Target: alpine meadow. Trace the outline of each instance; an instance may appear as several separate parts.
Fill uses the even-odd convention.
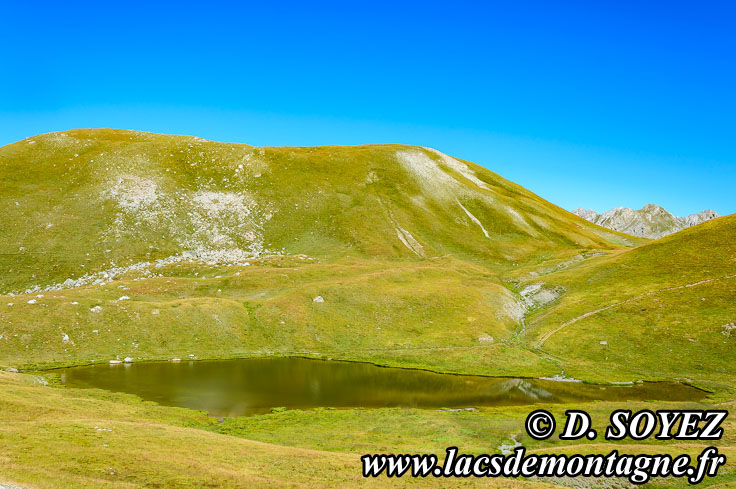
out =
[[[261,147],[126,130],[79,129],[34,136],[0,148],[0,485],[36,488],[449,487],[443,478],[364,479],[359,471],[361,453],[443,453],[452,444],[470,453],[500,452],[521,442],[531,452],[586,453],[615,450],[640,453],[701,453],[708,441],[532,439],[523,429],[530,406],[471,406],[467,409],[424,409],[418,406],[293,409],[278,406],[264,414],[224,417],[154,402],[129,393],[64,385],[62,368],[98,364],[124,369],[129,363],[292,357],[357,362],[442,373],[559,381],[566,386],[625,386],[668,381],[697,388],[703,399],[687,401],[647,400],[625,402],[626,409],[733,409],[736,400],[736,215],[719,217],[652,241],[604,228],[559,207],[482,166],[424,147],[397,145]],[[458,479],[450,487],[549,488],[625,488],[626,480],[546,478]],[[729,416],[718,449],[730,459],[717,478],[704,480],[702,487],[736,487],[736,422]],[[621,402],[584,400],[544,405],[557,416],[569,409],[585,409],[600,426]],[[647,488],[688,487],[686,479],[654,479]]]

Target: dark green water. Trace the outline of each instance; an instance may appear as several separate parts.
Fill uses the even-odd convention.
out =
[[[329,407],[387,407],[454,408],[480,406],[518,405],[538,403],[564,403],[594,400],[623,401],[634,400],[665,400],[682,401],[703,399],[704,392],[679,383],[647,383],[628,386],[599,386],[580,383],[439,374],[425,371],[378,367],[371,364],[313,360],[300,358],[271,358],[173,363],[169,362],[87,366],[64,369],[60,378],[65,384],[75,387],[89,387],[129,393],[165,405],[200,409],[219,416],[234,416],[268,412],[274,407],[300,408]]]

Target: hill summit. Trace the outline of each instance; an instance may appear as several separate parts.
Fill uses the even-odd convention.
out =
[[[210,264],[242,264],[253,258],[275,255],[301,255],[330,260],[346,256],[428,259],[449,254],[482,259],[504,266],[540,259],[565,250],[609,248],[634,244],[627,238],[590,225],[517,185],[480,166],[427,148],[399,145],[299,147],[262,147],[214,142],[195,137],[162,135],[133,131],[98,129],[43,134],[0,148],[0,201],[5,215],[0,227],[5,274],[0,280],[0,291],[14,292],[72,286],[108,278],[130,268],[198,261]]]
[[[454,348],[435,369],[486,371],[497,365],[503,372],[511,359],[554,375],[555,366],[530,351],[509,346],[486,351],[477,347],[509,342],[521,328],[524,313],[556,299],[563,291],[535,284],[521,295],[505,275],[523,269],[540,273],[588,261],[641,244],[641,240],[591,224],[483,167],[428,148],[395,144],[309,147],[259,147],[210,141],[195,137],[106,129],[83,129],[39,135],[0,148],[0,204],[5,212],[0,224],[0,305],[0,335],[4,338],[0,365],[57,366],[122,358],[157,359],[195,355],[200,358],[329,352],[329,356],[378,361],[375,351],[395,359],[389,363],[421,366],[438,346]]]

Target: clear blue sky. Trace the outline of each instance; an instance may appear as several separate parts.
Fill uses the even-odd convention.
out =
[[[429,146],[484,165],[565,208],[584,206],[600,211],[620,205],[638,208],[653,201],[682,216],[709,207],[723,214],[736,213],[736,2],[691,2],[399,2],[156,2],[4,2],[0,9],[0,145],[36,134],[78,127],[111,127],[196,135],[211,139],[262,145],[303,145],[401,142]]]

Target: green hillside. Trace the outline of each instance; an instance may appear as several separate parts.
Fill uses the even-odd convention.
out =
[[[544,276],[546,287],[561,287],[566,291],[555,304],[533,314],[528,321],[529,326],[522,341],[560,358],[571,375],[589,376],[592,371],[602,378],[672,378],[696,380],[710,386],[733,386],[736,375],[736,251],[736,214],[701,224],[629,251],[604,257]],[[518,276],[521,288],[536,283],[541,279],[522,272]]]
[[[120,357],[147,359],[189,355],[217,357],[313,352],[424,366],[436,347],[455,347],[432,366],[448,370],[547,372],[555,366],[531,352],[504,344],[519,328],[525,304],[500,278],[503,273],[525,266],[542,267],[643,242],[588,223],[483,168],[428,149],[397,145],[301,148],[263,148],[206,141],[198,138],[112,130],[78,130],[36,136],[0,149],[0,203],[6,211],[0,226],[0,292],[6,293],[0,313],[0,364],[17,366],[74,364]]]
[[[676,379],[707,389],[709,397],[699,402],[626,402],[629,409],[732,409],[736,374],[736,216],[723,217],[655,241],[628,236],[590,224],[480,166],[424,148],[396,145],[299,148],[264,148],[212,142],[198,138],[113,130],[77,130],[36,136],[0,149],[0,367],[0,413],[0,487],[47,488],[413,487],[594,488],[630,487],[620,480],[577,480],[364,479],[360,476],[360,454],[390,452],[443,454],[446,446],[458,445],[466,453],[495,453],[518,442],[533,451],[573,454],[599,452],[698,454],[710,441],[591,441],[533,440],[522,427],[532,406],[490,407],[461,411],[404,408],[283,410],[261,415],[220,420],[197,411],[156,405],[131,395],[61,386],[53,367],[123,359],[224,358],[288,355],[354,360],[448,372],[524,377],[569,377],[594,382]],[[707,486],[734,487],[735,421],[729,416],[719,448],[730,462]],[[621,402],[582,402],[544,406],[560,418],[565,409],[585,409],[599,427]],[[686,479],[655,480],[649,487],[685,488]]]
[[[32,137],[0,149],[0,166],[3,176],[0,197],[5,213],[1,228],[3,252],[7,259],[1,285],[9,291],[33,285],[45,286],[117,266],[173,257],[188,251],[209,260],[233,263],[255,254],[307,254],[318,259],[352,256],[390,258],[436,257],[450,253],[508,266],[513,262],[533,262],[543,256],[568,249],[608,248],[625,240],[577,218],[483,168],[424,148],[395,145],[342,147],[290,148],[256,148],[244,145],[216,143],[196,138],[110,130],[77,130]]]
[[[0,292],[0,365],[19,367],[69,365],[120,358],[159,359],[192,355],[202,358],[299,354],[320,355],[450,371],[533,376],[562,374],[593,380],[628,380],[677,377],[726,384],[732,378],[734,305],[734,216],[718,219],[652,242],[604,230],[559,208],[482,167],[424,148],[396,145],[300,148],[263,148],[206,141],[198,138],[113,130],[76,130],[36,136],[0,149],[0,201],[6,212],[0,224]]]

